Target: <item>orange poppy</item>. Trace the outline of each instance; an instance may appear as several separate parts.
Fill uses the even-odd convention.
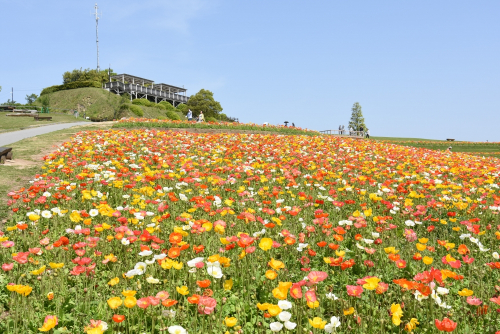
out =
[[[178,301],[170,299],[166,299],[162,301],[162,305],[166,307],[169,307],[174,305],[178,303]]]
[[[201,288],[206,288],[210,286],[211,282],[210,280],[206,279],[207,280],[200,281],[196,281],[196,284]]]
[[[192,304],[198,304],[200,299],[200,296],[196,294],[191,295],[193,296],[187,298],[188,302]]]
[[[168,252],[168,256],[173,259],[173,258],[177,258],[180,254],[180,248],[176,247],[171,247],[173,248],[170,248]]]

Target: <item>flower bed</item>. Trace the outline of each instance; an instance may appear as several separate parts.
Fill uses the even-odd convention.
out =
[[[199,129],[223,129],[230,130],[259,131],[271,132],[283,134],[315,135],[319,135],[321,134],[317,131],[295,127],[291,127],[271,125],[262,125],[250,123],[224,122],[204,122],[186,121],[164,120],[141,118],[128,118],[118,121],[113,128],[179,128],[184,129],[188,128]]]
[[[44,158],[46,163],[29,188],[8,193],[13,214],[0,233],[1,288],[0,303],[4,309],[0,332],[11,333],[104,333],[305,333],[342,332],[375,333],[426,332],[487,333],[499,330],[499,257],[500,160],[329,136],[299,136],[179,133],[151,129],[80,132],[58,150]]]

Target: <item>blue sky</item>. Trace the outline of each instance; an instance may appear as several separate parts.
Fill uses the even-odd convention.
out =
[[[500,38],[499,1],[424,0],[420,1],[293,1],[182,0],[102,1],[97,2],[103,15],[99,22],[100,60],[101,67],[111,66],[117,73],[127,73],[187,88],[189,96],[204,88],[212,91],[227,115],[237,117],[241,122],[270,123],[294,122],[298,126],[317,130],[336,129],[341,124],[348,125],[353,103],[360,102],[371,135],[383,136],[484,141],[500,141]],[[0,103],[10,98],[10,89],[14,86],[14,100],[23,101],[26,94],[39,92],[44,87],[62,83],[62,73],[73,68],[96,68],[95,21],[91,15],[93,1],[0,1],[2,17],[0,36],[3,46],[0,55]]]

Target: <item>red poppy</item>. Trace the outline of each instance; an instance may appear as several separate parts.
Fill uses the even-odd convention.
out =
[[[448,332],[452,332],[456,328],[457,324],[458,323],[454,322],[446,317],[441,321],[440,321],[437,319],[435,319],[435,324],[438,330]]]
[[[125,320],[125,316],[123,315],[119,315],[115,314],[114,316],[113,314],[112,320],[117,323],[120,323],[124,321]]]

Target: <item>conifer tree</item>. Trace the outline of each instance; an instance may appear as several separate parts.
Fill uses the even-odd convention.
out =
[[[362,109],[361,105],[357,102],[353,104],[351,118],[349,122],[349,127],[351,128],[355,131],[359,131],[362,127],[365,132],[367,128],[364,122],[364,118],[362,113]]]

